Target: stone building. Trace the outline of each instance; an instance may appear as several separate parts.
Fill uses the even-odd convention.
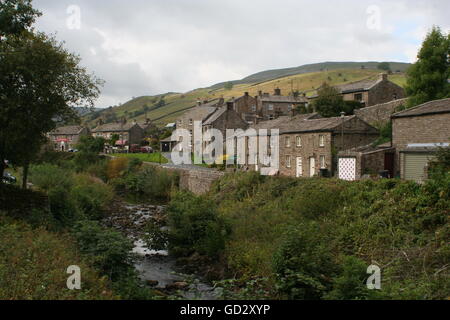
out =
[[[403,88],[388,80],[388,74],[382,74],[376,79],[372,79],[372,78],[346,84],[339,85],[335,87],[343,97],[344,101],[355,101],[360,102],[363,108],[385,103],[395,100],[405,98],[406,94]],[[318,96],[312,96],[309,100],[314,100]]]
[[[400,111],[406,106],[407,100],[406,98],[404,99],[400,99],[389,102],[383,104],[379,104],[372,106],[354,110],[354,114],[364,121],[372,125],[378,126],[387,123],[391,120],[391,116],[395,113]]]
[[[224,105],[224,99],[215,99],[217,100],[209,101],[197,102],[197,105],[185,113],[177,119],[176,124],[176,129],[184,129],[190,132],[190,140],[189,145],[193,150],[194,136],[194,123],[197,121],[201,121],[202,123],[211,115]]]
[[[81,126],[63,126],[65,127],[60,127],[56,129],[48,134],[50,142],[54,150],[57,151],[67,152],[75,149],[80,139],[80,137],[89,135],[89,129],[85,127]]]
[[[329,176],[336,174],[337,168],[337,153],[340,151],[370,144],[378,138],[379,134],[378,130],[355,116],[343,117],[299,120],[295,119],[286,123],[281,127],[280,138],[280,175],[299,177],[311,177],[320,175],[321,172]]]
[[[307,106],[308,102],[308,99],[302,96],[294,97],[296,96],[283,96],[280,89],[275,89],[274,94],[272,95],[265,93],[259,92],[259,96],[256,98],[257,102],[257,112],[261,119],[266,120],[272,120],[281,116],[291,116],[295,113],[295,109],[299,106]]]
[[[254,97],[250,96],[248,92],[244,92],[246,93],[242,96],[236,99],[232,99],[234,103],[234,110],[240,115],[242,119],[248,123],[254,123],[258,115],[257,105],[258,105],[257,97]]]
[[[92,130],[92,136],[97,137],[101,137],[107,140],[112,139],[114,135],[118,135],[119,139],[116,143],[116,146],[127,149],[134,144],[140,144],[144,136],[144,131],[140,125],[135,122],[127,123],[119,122],[121,123],[113,123],[100,125]]]
[[[394,170],[394,166],[395,148],[391,147],[391,142],[377,146],[369,145],[355,148],[339,152],[338,157],[338,177],[343,180],[351,181],[358,180],[366,176],[368,177],[373,176],[378,176],[382,174],[387,178],[393,178],[395,173]]]
[[[440,147],[447,147],[450,143],[450,99],[444,99],[429,102],[407,110],[397,113],[392,116],[392,146],[396,148],[395,164],[397,173],[404,179],[421,182],[427,178],[427,170],[429,163],[437,149]]]

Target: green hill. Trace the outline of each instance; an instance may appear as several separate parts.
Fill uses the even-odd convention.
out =
[[[226,90],[223,85],[217,85],[207,88],[196,89],[186,93],[169,93],[153,96],[142,96],[131,100],[122,105],[102,110],[87,115],[83,118],[89,126],[94,127],[99,117],[108,122],[124,117],[129,120],[143,121],[146,116],[160,126],[173,122],[181,115],[195,105],[198,99],[217,99],[222,97],[228,99],[241,96],[246,92],[253,96],[257,95],[258,91],[273,92],[275,88],[281,88],[282,94],[287,95],[294,91],[304,92],[308,95],[326,81],[333,85],[341,84],[378,76],[381,71],[377,69],[378,63],[374,62],[361,63],[357,62],[327,63],[308,65],[302,67],[267,71],[255,74],[245,78],[234,84],[232,89]],[[410,65],[402,63],[391,63],[391,69],[400,72],[396,72],[390,76],[390,80],[402,86],[407,82],[403,72]],[[364,64],[365,68],[361,68]]]

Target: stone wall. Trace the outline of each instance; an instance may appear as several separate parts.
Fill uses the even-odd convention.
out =
[[[373,106],[355,110],[354,114],[366,122],[373,125],[377,125],[381,123],[385,123],[390,121],[391,115],[396,112],[399,107],[406,104],[407,99],[399,99],[387,103],[375,105]]]
[[[179,170],[180,174],[180,189],[190,191],[195,194],[200,195],[208,192],[214,182],[220,178],[225,174],[224,172],[209,170],[187,170]]]

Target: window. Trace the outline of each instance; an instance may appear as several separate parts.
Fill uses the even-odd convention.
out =
[[[251,106],[251,110],[252,112],[256,112],[256,105],[252,105],[254,106]]]
[[[302,147],[302,140],[300,136],[297,136],[296,139],[296,146],[298,147]]]
[[[320,165],[321,169],[325,169],[326,167],[326,165],[325,156],[321,155],[323,156],[320,156]]]
[[[363,96],[360,92],[359,94],[355,94],[354,96],[354,100],[356,101],[360,101],[360,103],[363,99]]]
[[[193,134],[193,130],[189,130],[190,136],[191,138]]]
[[[189,125],[192,126],[193,124],[193,119],[189,119]]]
[[[285,146],[289,148],[290,146],[291,148],[291,139],[289,136],[285,138]]]
[[[268,106],[268,110],[271,111],[275,110],[274,109],[274,105],[273,104],[269,104]]]
[[[287,168],[291,168],[291,156],[286,156],[285,162],[286,160],[286,166]]]
[[[180,127],[183,123],[183,121],[182,120],[178,120],[178,124]]]
[[[289,105],[287,109],[289,110],[287,111],[292,111],[293,109],[293,105],[291,105],[293,104]]]
[[[324,135],[319,135],[319,145],[320,147],[324,147],[325,145],[325,139]]]

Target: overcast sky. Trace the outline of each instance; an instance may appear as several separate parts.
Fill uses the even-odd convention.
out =
[[[433,25],[438,25],[445,31],[450,30],[450,1],[446,0],[331,0],[325,1],[279,0],[70,0],[34,0],[34,6],[44,13],[38,21],[36,29],[50,33],[56,33],[57,38],[65,41],[68,48],[82,57],[82,64],[106,82],[97,106],[104,107],[126,102],[133,97],[158,94],[171,91],[182,92],[228,80],[240,79],[253,73],[270,69],[300,66],[304,64],[328,61],[390,61],[413,62],[424,36]]]

